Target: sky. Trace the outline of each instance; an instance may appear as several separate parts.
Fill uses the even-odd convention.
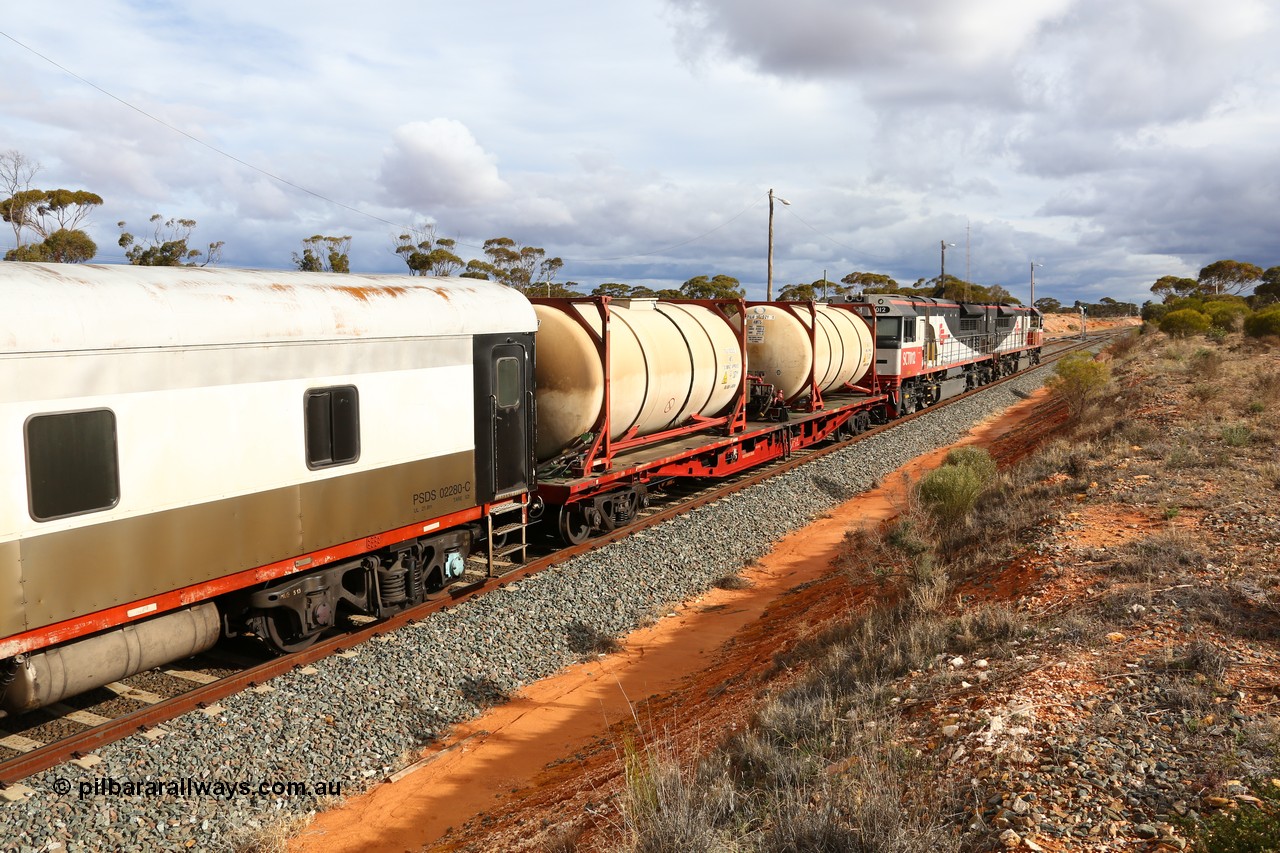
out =
[[[483,240],[502,235],[564,259],[559,281],[676,287],[694,275],[734,275],[754,300],[765,296],[770,190],[791,204],[774,208],[774,287],[861,271],[888,274],[904,284],[938,275],[944,253],[948,274],[1006,288],[1025,302],[1034,261],[1037,299],[1145,301],[1161,275],[1190,276],[1218,258],[1280,265],[1280,7],[1270,0],[968,0],[713,0],[374,2],[66,0],[55,5],[10,4],[0,25],[0,151],[18,150],[42,165],[35,186],[91,190],[105,199],[86,227],[99,246],[98,262],[123,263],[117,221],[145,236],[151,214],[197,220],[193,246],[224,240],[221,266],[287,269],[307,236],[350,235],[353,272],[407,272],[394,238],[416,226],[456,240],[462,258],[482,257]],[[12,246],[12,233],[0,229],[0,248]]]

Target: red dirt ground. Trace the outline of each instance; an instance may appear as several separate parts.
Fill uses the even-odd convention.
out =
[[[456,729],[444,741],[427,752],[419,769],[321,815],[289,845],[292,851],[437,850],[517,849],[572,838],[589,848],[591,827],[619,820],[611,798],[622,785],[625,745],[659,739],[665,748],[693,754],[713,745],[747,720],[777,655],[861,604],[871,591],[852,587],[847,576],[831,567],[847,531],[894,517],[903,503],[907,482],[940,463],[947,448],[914,460],[883,480],[885,484],[832,510],[828,516],[778,542],[773,552],[742,573],[752,586],[734,591],[716,589],[676,609],[671,615],[626,637],[622,651],[566,669],[521,691],[513,700]],[[988,447],[999,460],[1021,457],[1061,422],[1041,392],[976,429],[964,443]],[[997,596],[1028,581],[1014,570],[983,591]],[[767,687],[774,690],[789,681],[786,672],[769,678]]]

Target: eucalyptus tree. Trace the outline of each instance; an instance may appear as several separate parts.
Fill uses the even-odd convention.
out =
[[[394,251],[402,257],[412,274],[438,276],[451,275],[464,267],[464,262],[454,251],[456,244],[453,239],[436,236],[434,225],[413,229],[398,236]]]
[[[104,203],[100,195],[84,190],[53,189],[46,190],[27,187],[0,201],[0,215],[14,227],[16,246],[5,254],[5,260],[71,263],[89,261],[96,253],[97,245],[80,226],[94,210]],[[39,240],[24,244],[21,235],[28,230]],[[12,170],[8,179],[15,179]]]
[[[315,235],[302,241],[303,253],[293,252],[293,262],[300,271],[346,273],[350,272],[349,253],[352,239],[350,235],[336,236]]]
[[[210,242],[205,250],[192,249],[189,245],[190,238],[197,225],[196,220],[173,218],[165,219],[157,212],[148,221],[154,226],[153,237],[141,240],[124,230],[127,223],[123,221],[117,223],[122,233],[117,243],[125,250],[130,264],[149,266],[205,266],[217,263],[221,256],[224,241]]]

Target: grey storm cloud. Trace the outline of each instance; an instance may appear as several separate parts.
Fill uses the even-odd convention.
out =
[[[755,297],[763,294],[768,187],[794,202],[777,215],[775,283],[871,269],[908,281],[937,274],[939,238],[961,244],[975,281],[1011,284],[1026,276],[1029,259],[1045,262],[1043,286],[1080,290],[1106,285],[1116,297],[1139,298],[1153,279],[1232,255],[1268,265],[1280,257],[1274,138],[1280,138],[1280,62],[1274,57],[1280,11],[1273,0],[967,0],[640,0],[629,5],[557,0],[545,4],[391,4],[385,16],[300,17],[259,2],[228,0],[212,18],[172,11],[140,17],[129,0],[71,0],[55,19],[34,4],[13,6],[5,28],[30,49],[4,44],[7,80],[0,102],[11,146],[45,163],[41,183],[91,188],[108,200],[91,231],[106,260],[118,261],[116,220],[138,227],[154,212],[196,218],[201,239],[225,240],[228,265],[287,266],[301,239],[315,233],[353,235],[353,269],[404,271],[393,240],[418,223],[432,224],[473,258],[486,237],[507,236],[566,259],[563,278],[676,284],[695,274],[739,275]],[[465,39],[405,39],[409,32],[467,33]],[[130,44],[131,62],[118,62],[120,43]]]
[[[986,0],[958,5],[940,0],[801,0],[783,5],[764,0],[670,0],[683,57],[695,66],[710,54],[722,55],[779,79],[822,80],[847,86],[850,99],[869,107],[877,131],[870,172],[882,185],[914,189],[936,199],[988,196],[997,204],[1011,183],[990,178],[1001,173],[1054,183],[1035,215],[1076,219],[1072,230],[1090,245],[1115,242],[1138,254],[1172,253],[1196,265],[1207,255],[1273,255],[1262,264],[1280,259],[1276,209],[1278,157],[1257,135],[1278,132],[1275,121],[1256,121],[1256,115],[1274,116],[1279,77],[1273,56],[1278,13],[1264,0],[1113,2],[1109,0],[1056,0],[1050,3]]]
[[[1037,32],[1069,6],[1070,0],[1028,3],[1017,0],[977,0],[961,5],[941,0],[866,0],[854,4],[838,0],[797,0],[783,5],[768,0],[672,0],[682,52],[692,62],[712,48],[748,61],[762,72],[804,78],[848,78],[856,81],[864,97],[872,101],[900,104],[928,104],[962,98],[1016,109],[1021,103],[1020,80],[1008,73],[1023,48],[1035,38]]]

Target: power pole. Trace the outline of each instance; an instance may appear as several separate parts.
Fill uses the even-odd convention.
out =
[[[971,229],[969,220],[967,216],[966,221],[966,294],[968,290],[968,284],[971,280],[970,261],[970,250],[971,244],[970,233]]]
[[[945,299],[945,251],[948,246],[954,247],[956,244],[950,244],[941,239],[940,243],[941,261],[940,282],[942,289],[943,296]],[[967,285],[966,287],[966,302],[967,300]]]
[[[771,187],[768,191],[769,205],[768,234],[767,275],[766,301],[772,301],[773,261],[773,235],[774,203],[775,199],[785,205],[790,205],[788,201],[780,197],[775,196],[774,191]]]

